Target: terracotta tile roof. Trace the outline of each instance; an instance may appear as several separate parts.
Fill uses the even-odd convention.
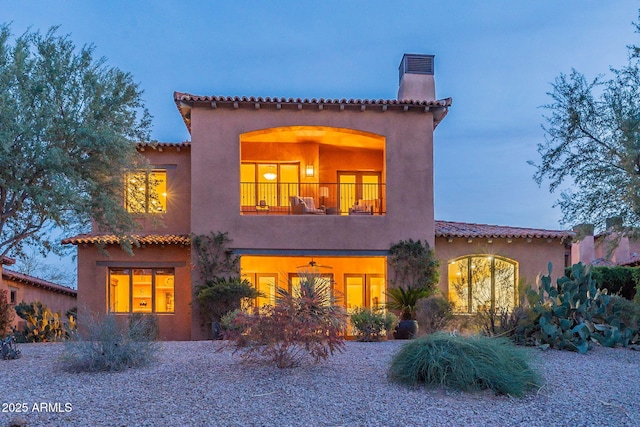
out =
[[[15,264],[16,260],[7,256],[0,256],[0,265],[11,265]]]
[[[388,110],[401,111],[420,111],[427,112],[433,110],[437,110],[441,112],[434,120],[434,128],[444,119],[452,102],[452,98],[428,101],[422,100],[344,99],[305,98],[259,97],[201,96],[178,92],[174,92],[174,101],[190,133],[191,130],[191,107],[196,106],[214,108],[225,107],[237,109],[244,108],[259,109],[263,107],[279,109],[293,109],[312,108],[316,110],[331,110],[335,111],[354,110],[363,111],[369,107],[383,112]]]
[[[192,142],[188,141],[176,143],[166,142],[140,142],[136,143],[136,148],[144,152],[144,149],[149,148],[158,149],[162,150],[164,148],[175,148],[179,150],[183,148],[190,148]]]
[[[592,262],[592,265],[620,266],[635,267],[640,265],[640,254],[635,253],[631,253],[629,259],[625,260],[626,261],[613,262],[609,260],[602,258],[597,259]]]
[[[55,292],[66,294],[72,296],[77,296],[77,290],[75,289],[53,283],[36,277],[6,269],[3,269],[2,273],[3,279],[23,283],[28,285],[45,289]]]
[[[435,233],[436,237],[486,238],[555,238],[564,239],[575,236],[575,233],[571,231],[536,229],[482,224],[465,223],[459,222],[441,221],[435,220]]]
[[[590,264],[593,266],[600,266],[613,267],[619,265],[625,265],[622,263],[618,264],[612,261],[605,258],[595,258]]]
[[[138,243],[141,245],[190,245],[191,239],[189,235],[157,234],[150,234],[146,235],[133,235],[128,237],[133,244]],[[122,237],[114,235],[96,234],[83,234],[65,239],[61,242],[64,244],[71,244],[75,245],[86,244],[99,244],[108,245],[119,244],[122,238]]]

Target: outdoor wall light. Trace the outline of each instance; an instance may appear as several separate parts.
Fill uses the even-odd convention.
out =
[[[310,164],[306,166],[306,176],[309,177],[313,177],[314,175],[314,166],[311,164]]]

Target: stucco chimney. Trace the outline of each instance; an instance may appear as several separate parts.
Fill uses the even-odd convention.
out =
[[[413,100],[417,101],[430,100],[435,100],[434,61],[434,55],[414,54],[404,54],[399,69],[399,81],[398,100]]]
[[[578,234],[576,241],[572,242],[571,253],[571,263],[574,264],[580,262],[587,264],[591,264],[595,259],[594,225],[589,224],[581,224],[574,227],[574,231]]]

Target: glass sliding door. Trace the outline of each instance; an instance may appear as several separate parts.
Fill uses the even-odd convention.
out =
[[[276,298],[277,274],[256,274],[256,289],[265,296],[257,297],[257,307],[262,307],[266,305],[275,305]]]
[[[348,312],[356,308],[363,307],[365,306],[365,275],[357,275],[347,274],[344,281],[346,294],[345,298],[346,302],[346,307]]]
[[[381,173],[376,171],[368,172],[359,171],[355,172],[338,172],[340,212],[343,216],[349,214],[349,210],[360,206],[362,211],[368,211],[374,213],[381,214],[382,210]]]

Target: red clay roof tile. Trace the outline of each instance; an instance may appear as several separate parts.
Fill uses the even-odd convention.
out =
[[[479,224],[445,221],[435,220],[435,233],[436,237],[484,238],[556,238],[563,239],[573,237],[575,233],[568,231],[539,229]]]
[[[190,148],[192,142],[188,141],[178,143],[164,142],[139,142],[135,144],[138,149],[144,149],[148,147],[153,148],[175,148],[179,149],[184,148]]]
[[[330,106],[339,107],[341,111],[346,107],[356,107],[365,108],[369,106],[380,108],[385,111],[389,108],[402,111],[428,111],[433,108],[445,111],[434,123],[434,128],[442,121],[452,103],[452,97],[439,100],[415,100],[353,99],[295,98],[273,97],[205,96],[196,95],[175,91],[174,96],[174,101],[189,131],[191,131],[190,107],[195,106],[201,106],[213,108],[220,106],[227,106],[257,109],[263,104],[271,106],[275,104],[278,109],[284,106],[295,105],[298,109],[305,105],[323,109]]]
[[[16,260],[7,256],[0,256],[0,265],[11,265],[16,263]]]
[[[36,277],[6,269],[3,268],[2,275],[5,280],[10,280],[27,284],[36,287],[42,288],[56,292],[73,296],[77,296],[77,290],[69,287],[59,285]]]
[[[114,235],[96,234],[82,234],[62,240],[62,244],[71,244],[75,245],[84,244],[102,244],[106,245],[119,244],[122,239],[129,239],[133,244],[138,243],[142,245],[190,245],[191,239],[189,235],[180,235],[166,234],[160,235],[156,234],[140,235],[135,235],[124,237]]]

